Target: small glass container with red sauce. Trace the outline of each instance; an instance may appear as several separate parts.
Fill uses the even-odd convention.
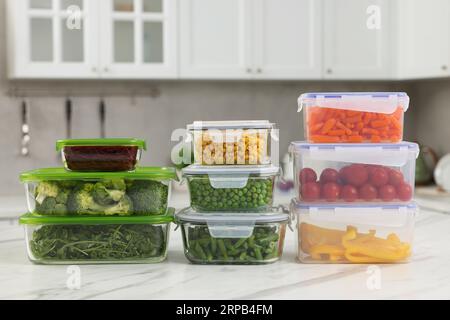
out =
[[[62,153],[62,159],[66,169],[73,171],[101,171],[106,172],[129,171],[134,170],[140,159],[142,150],[146,150],[146,142],[142,140],[131,138],[110,138],[106,139],[75,139],[61,140],[57,141],[56,146],[57,151]]]

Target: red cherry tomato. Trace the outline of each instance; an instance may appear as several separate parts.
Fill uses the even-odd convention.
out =
[[[368,184],[365,184],[359,188],[359,197],[364,200],[366,201],[370,201],[376,199],[378,194],[377,189],[373,186],[372,185],[367,183]]]
[[[365,165],[359,164],[353,164],[348,167],[345,171],[345,181],[350,184],[356,187],[362,186],[364,184],[368,181],[368,177],[369,177],[368,171]]]
[[[396,192],[395,187],[391,185],[385,185],[379,188],[379,197],[384,201],[391,201],[395,199],[397,195]]]
[[[389,172],[389,184],[393,186],[397,186],[403,183],[404,179],[402,172],[398,170],[392,169],[390,169]]]
[[[402,201],[407,201],[411,200],[412,196],[412,189],[410,185],[406,183],[402,183],[396,187],[397,194],[398,198]]]
[[[301,185],[301,198],[304,200],[308,201],[312,201],[316,200],[320,198],[320,184],[317,182],[307,182]]]
[[[334,169],[330,168],[326,168],[328,169],[323,170],[320,176],[320,182],[323,184],[330,182],[337,182],[339,173]]]
[[[358,199],[358,193],[357,189],[353,186],[349,185],[346,185],[341,188],[340,198],[347,202],[352,202]]]
[[[389,173],[384,168],[380,167],[373,167],[369,169],[369,179],[371,184],[376,187],[380,187],[385,185],[388,183],[389,179]]]
[[[345,184],[346,182],[346,173],[349,167],[350,166],[345,166],[341,168],[338,173],[338,177],[339,181],[341,184]]]
[[[309,168],[304,168],[300,171],[299,175],[299,179],[302,184],[309,182],[316,182],[317,178],[317,175],[313,169]]]
[[[322,187],[322,192],[321,194],[324,199],[328,201],[335,201],[339,198],[340,192],[340,187],[337,183],[333,182],[327,182],[329,183],[325,183]]]

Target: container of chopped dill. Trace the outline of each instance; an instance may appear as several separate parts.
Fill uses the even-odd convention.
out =
[[[105,264],[128,263],[157,263],[165,260],[167,253],[170,225],[173,220],[174,209],[170,208],[166,215],[144,216],[111,216],[107,217],[97,216],[45,216],[28,213],[20,217],[19,221],[25,228],[28,257],[32,262],[40,264]]]

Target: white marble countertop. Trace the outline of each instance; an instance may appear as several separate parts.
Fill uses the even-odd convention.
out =
[[[11,216],[12,208],[20,208],[14,197],[1,202],[0,213],[0,299],[450,299],[450,214],[424,209],[419,214],[416,225],[414,254],[411,262],[407,264],[371,266],[363,265],[331,265],[301,264],[296,261],[294,240],[295,233],[289,231],[286,236],[285,251],[281,261],[273,264],[260,266],[202,266],[189,264],[184,256],[180,230],[171,233],[168,260],[163,263],[151,265],[98,265],[80,266],[81,284],[79,289],[72,289],[66,285],[69,279],[68,266],[51,266],[35,265],[28,261],[23,236],[23,230]],[[187,198],[179,196],[174,203],[181,206],[187,203]],[[379,276],[379,286],[371,285],[375,275]],[[288,196],[278,198],[287,202]],[[443,199],[439,199],[436,203],[442,203]]]

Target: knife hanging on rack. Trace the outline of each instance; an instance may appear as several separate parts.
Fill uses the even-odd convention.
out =
[[[29,146],[31,138],[30,137],[30,127],[28,121],[29,123],[29,104],[27,100],[23,98],[21,105],[21,119],[22,123],[21,126],[21,155],[25,157],[30,155],[29,154]]]
[[[70,139],[72,135],[72,101],[70,97],[67,97],[65,103],[65,109],[66,127],[66,135],[67,139]]]
[[[100,136],[101,138],[105,138],[106,135],[105,130],[105,125],[106,111],[106,107],[105,102],[103,98],[100,99],[99,108],[100,127]]]

